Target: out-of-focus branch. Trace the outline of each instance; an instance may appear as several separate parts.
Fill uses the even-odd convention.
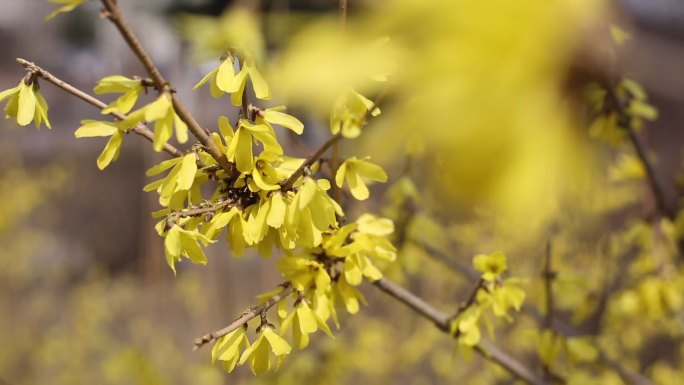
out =
[[[101,110],[106,108],[107,104],[87,93],[63,81],[34,63],[18,57],[17,61],[27,69],[41,78],[70,94],[92,105]],[[154,135],[152,131],[148,129],[146,125],[139,123],[130,130],[152,142],[153,142]],[[173,156],[183,156],[182,152],[172,145],[168,143],[164,145],[163,150]],[[118,120],[124,120],[126,115],[116,112],[108,114]]]
[[[154,62],[124,18],[120,8],[116,0],[100,0],[105,8],[102,12],[102,16],[110,20],[119,31],[125,41],[147,71],[155,84],[156,89],[161,93],[169,84],[158,69]],[[208,153],[214,158],[224,171],[231,175],[235,173],[235,166],[227,160],[226,156],[219,149],[209,134],[203,129],[172,91],[171,96],[174,109],[179,118],[186,124],[192,133],[205,148]]]
[[[437,328],[446,333],[450,333],[450,329],[449,325],[451,317],[439,311],[418,296],[384,278],[373,282],[375,286],[392,297],[403,303],[419,314],[433,322]],[[500,365],[517,378],[533,385],[550,385],[550,383],[541,378],[525,365],[487,340],[481,339],[475,350],[486,358]]]
[[[414,241],[417,246],[424,249],[427,253],[437,261],[451,270],[459,274],[464,275],[471,280],[479,279],[478,273],[470,266],[462,263],[450,257],[436,248],[424,242]],[[599,353],[600,360],[612,368],[627,384],[634,385],[654,385],[648,378],[625,367],[619,361],[609,358],[605,351],[598,346],[595,346]],[[551,319],[551,326],[557,332],[565,336],[578,336],[582,334],[571,325],[554,316]],[[523,305],[521,311],[529,315],[539,322],[544,322],[546,317],[537,308],[527,305]]]
[[[262,304],[248,309],[238,318],[230,324],[223,328],[207,334],[194,340],[194,345],[195,345],[193,350],[197,350],[206,344],[215,340],[241,327],[254,318],[260,315],[287,297],[295,291],[290,282],[283,283],[284,290],[272,297]]]

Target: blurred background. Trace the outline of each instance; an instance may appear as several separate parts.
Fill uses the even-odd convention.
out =
[[[0,316],[0,385],[41,384],[140,384],[319,383],[324,384],[373,383],[420,384],[443,383],[512,383],[503,371],[475,356],[468,364],[455,357],[453,342],[399,305],[364,288],[370,306],[354,317],[345,317],[334,341],[324,336],[313,337],[312,347],[289,356],[278,374],[255,379],[244,366],[229,376],[210,364],[210,348],[192,352],[194,338],[228,323],[255,302],[255,295],[272,289],[280,280],[274,269],[253,254],[236,260],[221,243],[209,248],[210,269],[182,263],[175,278],[164,260],[162,239],[154,232],[150,212],[158,209],[155,195],[142,193],[146,169],[166,158],[151,151],[148,141],[127,135],[120,158],[101,173],[94,163],[106,140],[76,140],[73,134],[81,119],[97,119],[100,112],[43,81],[40,88],[50,106],[51,131],[17,127],[13,120],[0,120]],[[108,21],[98,18],[98,2],[92,1],[45,24],[43,19],[55,6],[40,0],[0,0],[0,90],[14,87],[25,72],[14,60],[17,56],[30,60],[75,86],[90,92],[96,81],[110,74],[143,75],[142,69]],[[661,115],[644,136],[648,144],[658,155],[658,169],[665,180],[674,181],[682,164],[684,105],[684,3],[677,0],[625,0],[613,2],[608,15],[633,37],[617,54],[621,69],[645,87]],[[192,86],[217,64],[216,59],[199,61],[191,57],[188,44],[181,41],[175,20],[182,12],[217,16],[234,2],[223,0],[119,0],[130,23],[201,125],[212,127],[226,103],[212,99],[206,89],[192,93]],[[393,278],[448,309],[468,292],[469,280],[461,274],[447,275],[439,261],[415,248],[408,248]],[[247,3],[263,15],[264,32],[271,50],[277,53],[280,41],[316,15],[337,16],[337,0],[274,0]],[[300,108],[307,130],[302,140],[285,137],[286,151],[302,157],[327,137],[326,122]],[[543,244],[526,245],[518,274],[539,283],[537,268]],[[392,207],[391,188],[379,187],[366,208],[401,213],[406,207]],[[584,38],[574,60],[594,61],[595,42],[604,39],[597,33]],[[478,247],[465,241],[449,255],[456,263],[468,264]],[[405,162],[385,163],[392,183],[405,175]],[[444,233],[433,220],[416,224],[427,234]],[[389,128],[381,125],[367,148],[377,147]],[[666,193],[673,203],[683,192],[669,182]],[[459,223],[459,234],[482,231]],[[350,0],[351,18],[360,8],[360,1]],[[530,347],[530,343],[518,341],[512,350]],[[413,172],[420,174],[425,163],[417,163]],[[428,282],[423,278],[440,275],[440,280]],[[490,244],[505,245],[492,240],[497,236],[488,234]],[[533,362],[530,352],[519,358]]]

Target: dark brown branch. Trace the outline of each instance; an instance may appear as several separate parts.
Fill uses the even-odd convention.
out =
[[[543,278],[546,305],[545,314],[543,322],[543,329],[548,330],[555,334],[553,327],[554,307],[552,283],[555,276],[555,272],[553,272],[551,265],[551,241],[548,240],[545,247],[544,254],[544,266],[542,274]],[[550,366],[546,363],[541,363],[545,378],[549,380],[554,377]]]
[[[454,320],[460,315],[467,309],[474,304],[477,298],[477,294],[486,282],[481,278],[473,288],[470,294],[465,301],[460,304],[456,312],[450,318],[450,320]]]
[[[292,188],[297,179],[304,174],[305,169],[312,165],[333,145],[339,141],[342,137],[341,131],[340,131],[328,140],[297,169],[286,181],[281,184],[281,190],[286,191]],[[372,113],[379,105],[384,96],[383,92],[377,99],[375,103],[365,113],[361,121],[360,125],[364,125],[368,120]],[[332,178],[336,177],[332,174]]]
[[[384,278],[372,283],[381,290],[406,305],[419,314],[433,322],[437,328],[446,333],[450,333],[450,317],[436,309],[422,299],[405,289]],[[498,364],[508,371],[517,378],[533,385],[550,385],[550,383],[541,378],[529,368],[519,361],[490,342],[485,339],[481,339],[475,350],[486,358]]]
[[[102,15],[113,23],[120,33],[128,45],[146,69],[153,81],[158,91],[161,92],[169,85],[145,49],[124,18],[120,8],[116,0],[101,0],[104,7]],[[175,93],[171,93],[172,104],[177,115],[188,127],[192,133],[205,148],[207,153],[213,157],[221,167],[230,175],[235,173],[235,166],[227,160],[226,156],[219,149],[209,134],[203,129],[177,97]]]
[[[643,165],[646,172],[647,179],[658,209],[662,214],[673,220],[676,214],[668,205],[664,187],[656,170],[648,155],[649,152],[647,147],[630,124],[623,121],[625,119],[618,119],[618,125],[623,129],[627,131],[629,138],[635,149],[639,158]],[[620,117],[627,116],[626,108],[629,102],[622,101],[615,90],[613,84],[609,82],[605,87],[607,90],[607,99],[608,105],[613,107]]]
[[[628,127],[627,130],[631,141],[644,167],[649,184],[658,208],[662,214],[675,221],[676,214],[667,203],[665,192],[659,176],[653,164],[649,158],[647,146],[632,127]]]
[[[282,191],[286,191],[292,188],[296,180],[304,174],[304,170],[314,164],[328,149],[332,145],[341,139],[342,137],[341,133],[338,133],[329,139],[313,154],[294,172],[290,176],[286,181],[282,183],[281,188]]]
[[[107,104],[85,92],[63,81],[34,63],[21,58],[15,59],[28,70],[45,80],[72,95],[92,105],[101,110],[107,107]],[[148,129],[146,125],[139,123],[130,130],[153,143],[154,136],[153,132]],[[173,156],[179,157],[184,154],[175,147],[168,143],[164,145],[163,150]],[[118,120],[124,120],[126,115],[116,112],[108,114]]]
[[[201,206],[203,207],[186,209],[178,211],[172,211],[169,215],[177,218],[192,217],[200,216],[204,214],[210,213],[214,213],[222,209],[235,204],[233,200],[227,199],[212,205]]]
[[[549,240],[546,245],[544,256],[545,258],[543,274],[544,284],[545,290],[546,310],[544,322],[544,328],[553,330],[554,306],[554,301],[552,285],[556,274],[552,269],[551,260],[551,241]]]
[[[206,344],[211,342],[231,332],[244,325],[252,319],[259,316],[294,292],[294,289],[290,283],[287,282],[283,284],[284,290],[270,298],[265,303],[248,309],[238,318],[230,324],[223,328],[207,334],[194,340],[194,345],[195,345],[193,350],[197,350]]]

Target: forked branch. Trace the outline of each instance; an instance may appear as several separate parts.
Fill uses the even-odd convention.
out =
[[[18,57],[16,60],[27,69],[41,78],[74,96],[92,105],[101,110],[107,107],[107,104],[87,93],[58,78],[34,63]],[[153,143],[154,134],[145,124],[139,123],[130,130]],[[172,145],[168,143],[164,145],[163,150],[173,156],[183,156],[182,152]],[[124,120],[127,116],[118,112],[112,112],[108,114],[118,120]]]
[[[120,8],[116,0],[101,0],[104,7],[102,15],[113,23],[136,56],[146,69],[155,84],[156,89],[160,92],[170,85],[163,76],[156,65],[124,18]],[[190,131],[206,149],[206,150],[229,175],[234,174],[236,170],[233,164],[228,161],[225,155],[220,150],[209,134],[203,129],[177,97],[175,93],[171,93],[172,104],[177,115],[188,127]]]

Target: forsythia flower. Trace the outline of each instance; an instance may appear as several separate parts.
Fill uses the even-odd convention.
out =
[[[9,100],[5,109],[6,118],[14,117],[20,126],[27,126],[31,121],[35,121],[36,127],[40,128],[43,121],[47,127],[51,128],[48,118],[48,108],[47,103],[39,91],[37,80],[25,78],[20,81],[19,85],[11,89],[6,90],[0,93],[0,102],[8,98]]]
[[[256,120],[257,123],[262,123],[270,127],[273,124],[287,128],[298,134],[302,134],[304,126],[301,121],[291,115],[280,112],[286,108],[283,106],[279,106],[259,111]]]
[[[366,200],[369,196],[369,191],[363,179],[364,178],[384,182],[387,180],[387,175],[381,167],[369,162],[364,159],[358,159],[355,157],[351,157],[342,164],[337,171],[335,179],[337,187],[342,187],[344,181],[346,181],[354,198],[361,200]]]
[[[291,347],[284,339],[274,332],[270,325],[263,325],[258,338],[252,345],[245,350],[239,360],[239,365],[249,361],[252,372],[257,375],[264,373],[272,368],[277,368],[284,357],[291,352]],[[269,350],[277,357],[277,363],[273,363]]]
[[[248,76],[251,80],[255,94],[258,99],[267,100],[271,98],[269,87],[256,67],[254,61],[251,57],[248,57],[243,60],[240,71],[227,85],[226,93],[227,92],[231,93],[231,101],[233,105],[238,106],[242,104],[242,97],[247,81]]]
[[[367,117],[369,110],[371,116],[378,116],[381,112],[379,108],[375,106],[375,103],[362,95],[350,89],[342,94],[336,101],[333,107],[330,120],[330,127],[332,134],[336,134],[341,131],[342,136],[346,138],[355,138],[359,136],[361,132],[361,127]]]
[[[112,75],[104,78],[99,81],[94,89],[95,94],[114,93],[123,93],[123,95],[121,96],[102,110],[102,114],[108,114],[115,111],[124,114],[128,113],[132,109],[140,95],[145,90],[141,80],[128,78],[120,75]]]
[[[76,130],[75,135],[76,138],[90,137],[111,137],[97,160],[98,168],[101,170],[108,166],[112,161],[117,159],[119,155],[124,133],[117,125],[116,123],[90,120],[83,120],[80,127]]]
[[[508,269],[505,255],[501,252],[497,252],[490,255],[479,254],[473,258],[473,264],[475,269],[483,273],[482,276],[483,279],[491,282]]]
[[[241,327],[218,339],[212,350],[212,363],[217,360],[222,361],[223,368],[228,372],[232,372],[238,362],[240,355],[240,347],[243,346],[249,347],[250,345],[246,335],[245,334],[245,328]]]
[[[74,9],[87,1],[88,0],[48,0],[48,2],[56,4],[65,4],[48,15],[44,19],[45,21],[49,20],[53,18],[57,15],[61,13],[68,12]]]
[[[164,92],[153,102],[144,106],[128,115],[126,119],[120,122],[121,127],[128,128],[132,127],[144,120],[148,122],[155,122],[153,144],[155,151],[161,151],[172,135],[174,126],[176,130],[176,137],[180,143],[185,143],[188,139],[188,127],[176,114],[173,107],[170,94],[168,92]]]
[[[195,90],[203,85],[208,81],[210,81],[210,90],[211,94],[214,98],[218,98],[228,91],[230,83],[235,76],[233,56],[228,56],[227,58],[223,59],[218,67],[206,75],[192,88]]]
[[[296,345],[299,349],[303,349],[308,345],[309,341],[308,335],[315,332],[319,328],[332,337],[333,337],[331,330],[322,318],[311,309],[306,301],[300,301],[295,308],[283,321],[281,325],[281,330],[280,334],[284,335],[287,330],[292,328],[293,339]]]

